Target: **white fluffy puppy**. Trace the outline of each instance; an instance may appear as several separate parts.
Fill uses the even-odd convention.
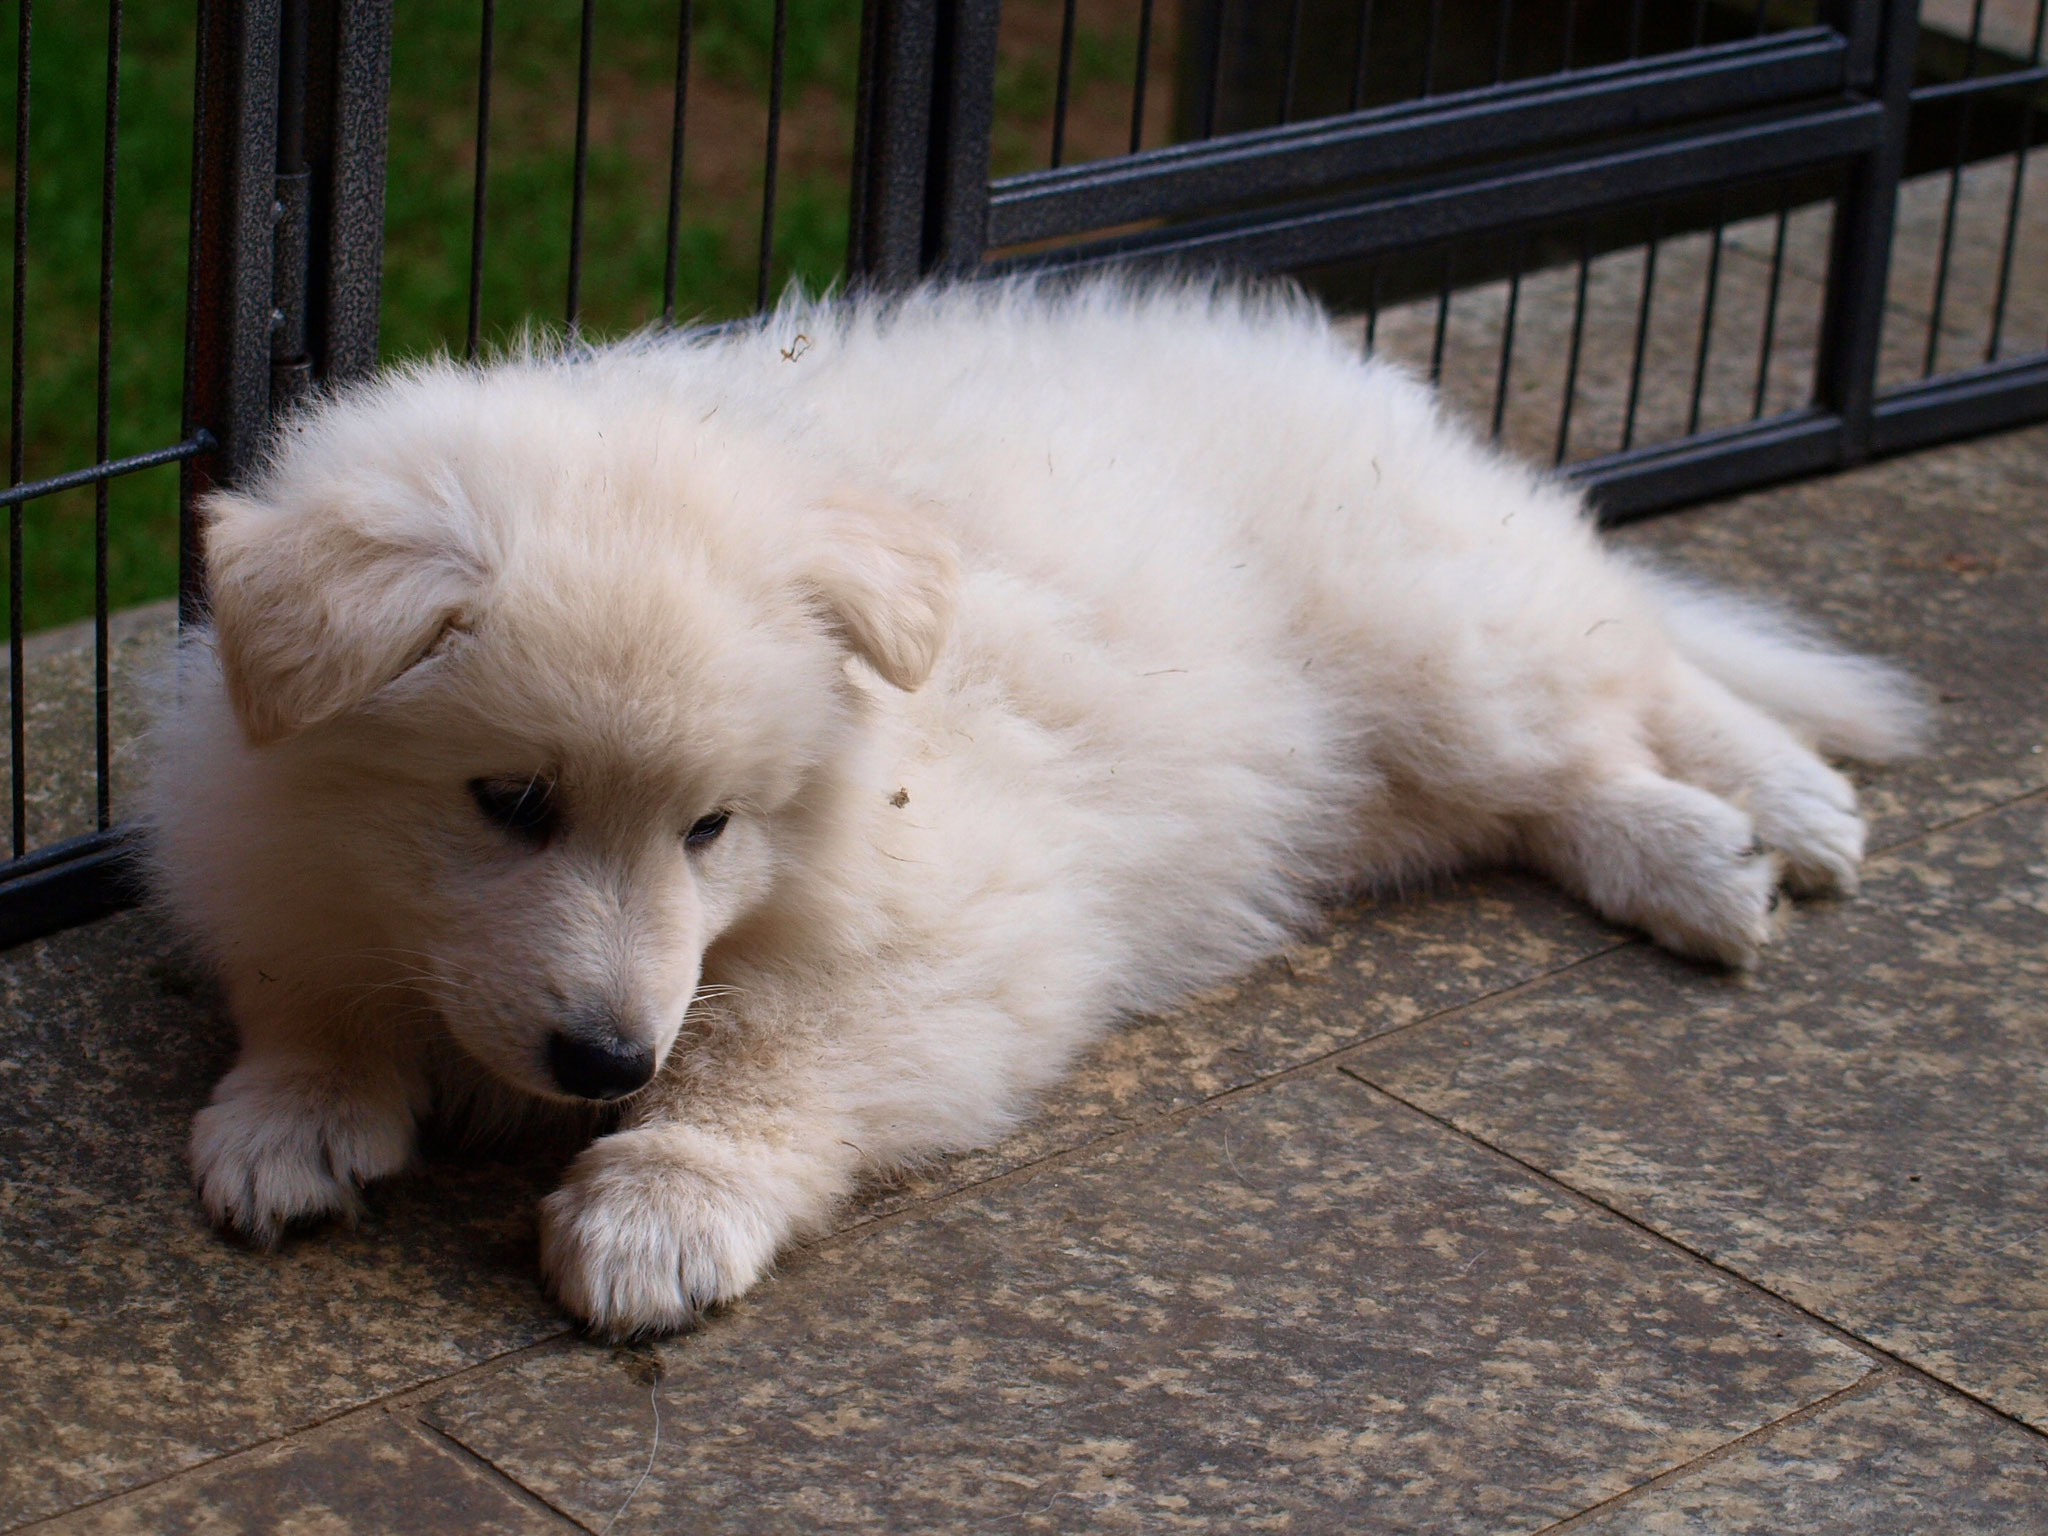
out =
[[[1109,1022],[1240,970],[1312,920],[1320,898],[1483,861],[1522,861],[1676,951],[1747,966],[1770,936],[1776,890],[1851,890],[1864,838],[1852,790],[1815,749],[1882,759],[1910,745],[1917,708],[1902,678],[1742,605],[1653,579],[1603,550],[1574,493],[1476,445],[1403,373],[1359,358],[1299,297],[1105,284],[955,288],[886,301],[795,304],[740,332],[466,366],[428,363],[349,391],[291,421],[263,472],[207,509],[212,627],[191,637],[160,738],[150,803],[159,893],[222,975],[243,1052],[196,1121],[191,1154],[207,1211],[264,1240],[406,1164],[420,1118],[467,1073],[542,1100],[623,1100],[621,1126],[587,1148],[541,1213],[546,1278],[564,1306],[608,1334],[672,1328],[751,1285],[790,1238],[819,1227],[861,1174],[990,1140]]]

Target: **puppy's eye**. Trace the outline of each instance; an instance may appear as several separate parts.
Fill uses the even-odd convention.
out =
[[[559,822],[554,781],[543,774],[525,778],[476,778],[466,785],[471,798],[484,817],[502,830],[536,847],[545,843]]]
[[[700,849],[715,841],[725,829],[730,819],[730,813],[725,810],[718,810],[699,819],[687,830],[684,841],[689,849]]]

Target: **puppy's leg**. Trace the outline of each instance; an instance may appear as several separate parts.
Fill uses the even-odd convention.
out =
[[[1535,863],[1610,919],[1648,932],[1657,942],[1677,952],[1740,967],[1752,965],[1771,936],[1779,869],[1776,856],[1759,846],[1751,817],[1703,788],[1673,780],[1645,765],[1582,777],[1559,810],[1530,820],[1524,826],[1525,848]]]
[[[1866,835],[1853,786],[1777,721],[1688,664],[1681,664],[1678,680],[1651,719],[1652,743],[1672,774],[1742,806],[1752,816],[1759,840],[1783,856],[1787,881],[1799,894],[1854,893]]]
[[[683,1094],[660,1082],[633,1109],[635,1124],[598,1140],[577,1159],[563,1185],[542,1203],[540,1260],[550,1290],[559,1302],[600,1334],[615,1338],[672,1331],[690,1323],[709,1305],[734,1299],[761,1278],[785,1243],[821,1226],[850,1190],[859,1154],[833,1110],[780,1086],[768,1094]]]
[[[419,1063],[357,1033],[319,1033],[244,988],[230,988],[230,1000],[244,1039],[240,1061],[220,1082],[194,1122],[189,1150],[199,1195],[211,1220],[269,1246],[289,1223],[322,1216],[356,1214],[362,1185],[401,1170],[413,1155],[417,1121],[427,1108],[428,1086]]]

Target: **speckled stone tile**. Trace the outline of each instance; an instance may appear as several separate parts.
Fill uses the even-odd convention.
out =
[[[2048,799],[2031,800],[1911,845],[1871,866],[1862,899],[1804,911],[1752,980],[1714,976],[1641,948],[1605,957],[1547,985],[1365,1048],[1346,1059],[1347,1069],[1519,1156],[2038,1427],[2048,1427]]]
[[[96,814],[93,626],[89,620],[29,636],[25,648],[25,789],[28,847],[36,848],[93,829]],[[151,681],[169,659],[176,632],[175,603],[161,602],[118,612],[109,619],[110,783],[112,817],[117,821],[129,814],[132,795],[139,786],[137,743],[145,724]]]
[[[1022,1128],[996,1146],[941,1161],[863,1197],[847,1215],[847,1222],[865,1220],[988,1178],[1318,1058],[1379,1033],[1567,967],[1627,940],[1561,893],[1527,876],[1492,874],[1452,883],[1409,900],[1369,903],[1334,911],[1327,929],[1245,976],[1161,1015],[1129,1021],[1088,1052]]]
[[[548,1536],[577,1530],[573,1522],[502,1482],[445,1443],[377,1414],[338,1430],[201,1468],[124,1497],[106,1501],[37,1528],[54,1536],[385,1536],[443,1533],[451,1536]]]
[[[540,1351],[431,1402],[423,1416],[593,1529],[624,1508],[614,1530],[1252,1530],[1499,1533],[1537,1529],[1854,1383],[1869,1361],[1800,1318],[1335,1072],[1321,1070],[1236,1097],[1222,1107],[810,1252],[699,1332],[645,1354],[580,1345]],[[654,1473],[626,1502],[654,1448]],[[656,1393],[664,1435],[652,1447]]]
[[[58,1510],[232,1451],[560,1331],[565,1325],[538,1293],[532,1209],[549,1170],[473,1160],[440,1164],[371,1195],[369,1218],[354,1232],[328,1228],[292,1240],[269,1256],[231,1244],[207,1230],[190,1192],[184,1148],[189,1120],[230,1052],[225,1030],[193,996],[150,920],[137,914],[0,955],[0,1526]]]
[[[1877,846],[2048,786],[2048,450],[2048,427],[2039,427],[1874,465],[1846,475],[1772,490],[1722,505],[1633,525],[1612,535],[1623,545],[1739,590],[1779,598],[1846,643],[1901,659],[1935,691],[1937,735],[1927,757],[1879,771],[1860,771]]]
[[[1574,1536],[1787,1536],[1791,1533],[1925,1533],[1942,1536],[2021,1536],[2048,1531],[2048,1441],[1909,1378],[1893,1378],[1717,1459],[1695,1474],[1684,1476],[1571,1527]]]

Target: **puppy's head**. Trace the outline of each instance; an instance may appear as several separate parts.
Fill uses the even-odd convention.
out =
[[[942,535],[916,509],[847,490],[842,477],[785,443],[704,424],[699,411],[605,375],[601,365],[433,371],[347,398],[301,424],[257,484],[213,500],[206,547],[216,652],[238,727],[271,774],[295,834],[318,841],[331,890],[277,892],[278,901],[331,907],[337,930],[378,936],[364,970],[387,969],[427,997],[459,1045],[501,1078],[538,1095],[607,1099],[650,1080],[679,1031],[712,943],[794,880],[857,741],[863,692],[848,675],[850,657],[906,690],[930,674],[948,626],[954,563]]]

